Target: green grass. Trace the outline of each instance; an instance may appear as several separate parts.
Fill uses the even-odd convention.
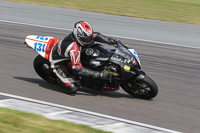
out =
[[[68,122],[57,120],[51,120],[46,118],[42,116],[29,113],[26,113],[9,109],[4,108],[0,108],[0,133],[106,133],[106,132],[96,129],[91,128],[87,126],[75,124]]]
[[[65,8],[81,10],[111,14],[118,15],[134,17],[152,19],[166,21],[177,22],[181,23],[200,24],[200,0],[7,0],[9,1],[13,1],[26,3],[37,4],[43,5],[50,6]]]

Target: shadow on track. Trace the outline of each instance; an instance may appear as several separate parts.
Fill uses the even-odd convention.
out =
[[[77,91],[77,95],[95,96],[104,96],[114,98],[129,98],[134,99],[133,97],[128,94],[125,94],[118,92],[113,91],[109,92],[102,92],[95,90],[84,88],[80,88],[78,92]],[[37,84],[41,87],[47,89],[48,89],[59,92],[64,93],[65,93],[64,90],[65,88],[61,86],[57,85],[51,84],[41,79],[34,78],[20,77],[12,77],[19,80],[26,81],[32,83]]]

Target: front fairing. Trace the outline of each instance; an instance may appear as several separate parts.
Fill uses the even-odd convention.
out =
[[[113,54],[110,59],[110,61],[116,64],[120,65],[121,69],[119,70],[121,71],[120,74],[121,80],[127,80],[127,78],[131,78],[139,73],[139,64],[136,58],[128,49],[128,48],[119,42],[118,41],[118,45],[117,48]]]
[[[137,53],[134,49],[128,49],[135,58],[138,64],[138,68],[141,69],[141,65],[139,57]]]
[[[137,57],[132,53],[132,51],[125,46],[119,42],[118,45],[118,46],[114,53],[111,57],[111,60],[119,62],[121,62],[128,65],[133,66],[136,68],[140,69],[140,64],[138,54]],[[133,52],[137,53],[136,51]]]
[[[121,44],[119,43],[117,48],[115,52],[116,55],[120,55],[122,58],[127,59],[124,61],[129,63],[132,59],[133,61],[133,55],[129,52],[127,48],[126,48]]]

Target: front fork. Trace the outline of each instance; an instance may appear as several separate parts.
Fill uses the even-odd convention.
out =
[[[129,80],[137,81],[138,80],[142,80],[146,77],[146,73],[144,71],[140,70],[138,70],[137,73],[138,74],[136,74],[132,77],[131,77],[128,79],[122,81],[118,81],[119,86],[120,85],[123,84],[127,82],[129,82]]]
[[[136,80],[141,80],[145,78],[146,77],[146,73],[143,71],[141,69],[139,73],[136,77],[135,76]]]

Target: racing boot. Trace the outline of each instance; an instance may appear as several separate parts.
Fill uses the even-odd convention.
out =
[[[70,95],[75,96],[78,89],[79,89],[79,85],[75,82],[69,74],[61,68],[59,67],[58,67],[52,71],[57,75],[59,83],[64,87],[64,91],[65,93]]]
[[[66,88],[65,93],[69,95],[74,96],[76,95],[77,91],[79,88],[79,86],[75,83],[72,84],[67,87]]]

